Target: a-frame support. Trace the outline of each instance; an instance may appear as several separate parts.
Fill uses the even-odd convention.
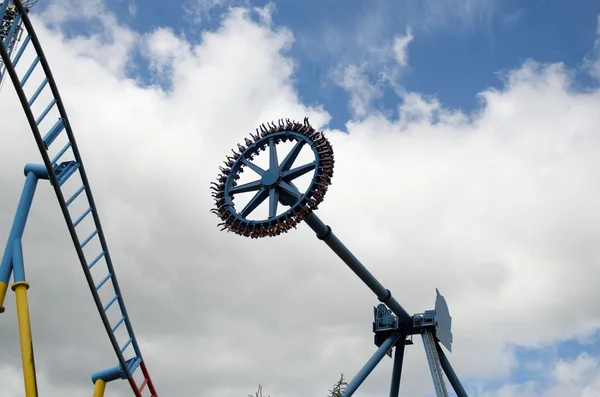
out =
[[[450,350],[452,341],[452,335],[450,331],[451,319],[445,299],[437,292],[435,310],[431,310],[412,316],[412,327],[408,328],[400,323],[398,317],[383,303],[374,308],[374,317],[373,330],[375,334],[375,344],[379,347],[375,353],[351,381],[342,393],[342,397],[351,397],[386,354],[391,357],[395,346],[394,362],[389,397],[399,397],[399,389],[401,377],[405,346],[413,343],[407,336],[421,334],[432,377],[434,387],[437,397],[447,397],[448,393],[443,375],[444,373],[458,397],[468,397],[463,387],[439,343],[440,342]]]

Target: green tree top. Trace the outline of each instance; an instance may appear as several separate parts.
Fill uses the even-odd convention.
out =
[[[330,393],[326,396],[329,397],[341,397],[342,393],[345,389],[347,385],[347,382],[345,381],[343,373],[342,373],[339,380],[335,383],[332,389],[327,392]],[[255,394],[255,396],[251,395],[248,395],[248,397],[270,397],[270,395],[268,396],[263,396],[262,391],[262,385],[260,384],[259,383],[258,390]]]

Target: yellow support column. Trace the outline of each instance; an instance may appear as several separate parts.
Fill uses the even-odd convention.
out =
[[[30,320],[27,296],[27,291],[30,285],[26,282],[22,281],[13,283],[11,287],[16,296],[16,301],[18,322],[21,348],[25,390],[25,397],[37,397],[38,395],[33,348]]]
[[[9,285],[4,282],[0,281],[0,313],[2,313],[6,310],[5,309],[3,306],[4,301],[8,287],[8,286]]]
[[[93,397],[104,397],[106,382],[103,380],[99,379],[94,383]]]

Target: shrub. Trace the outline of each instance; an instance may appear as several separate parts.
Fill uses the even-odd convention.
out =
[[[347,385],[347,384],[342,373],[340,377],[340,378],[334,385],[332,389],[327,392],[329,393],[327,397],[341,397],[342,393],[345,389]],[[248,395],[248,397],[271,397],[269,396],[263,396],[262,391],[262,385],[260,384],[259,383],[258,390],[255,394],[255,396],[251,395]]]

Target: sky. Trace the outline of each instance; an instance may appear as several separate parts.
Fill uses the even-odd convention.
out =
[[[281,237],[253,240],[219,231],[208,187],[229,150],[265,121],[306,117],[331,140],[336,158],[334,180],[317,214],[412,314],[434,308],[436,287],[448,300],[455,342],[449,358],[471,397],[600,396],[600,245],[600,131],[600,4],[590,0],[571,2],[475,0],[326,2],[191,0],[175,2],[108,0],[41,0],[30,14],[55,76],[82,153],[135,332],[159,395],[234,397],[252,394],[260,383],[271,397],[324,396],[342,372],[349,380],[374,352],[371,321],[376,298],[305,225]],[[48,397],[92,394],[91,373],[116,364],[50,186],[40,182],[23,241],[40,393]],[[41,161],[13,88],[6,83],[0,92],[0,167],[0,241],[6,241],[24,180],[23,164]],[[14,295],[9,291],[0,320],[0,397],[23,395]],[[433,396],[433,387],[420,340],[406,350],[401,395]],[[359,397],[387,397],[393,362],[386,357],[355,395]],[[109,384],[106,396],[131,396],[126,381]]]

